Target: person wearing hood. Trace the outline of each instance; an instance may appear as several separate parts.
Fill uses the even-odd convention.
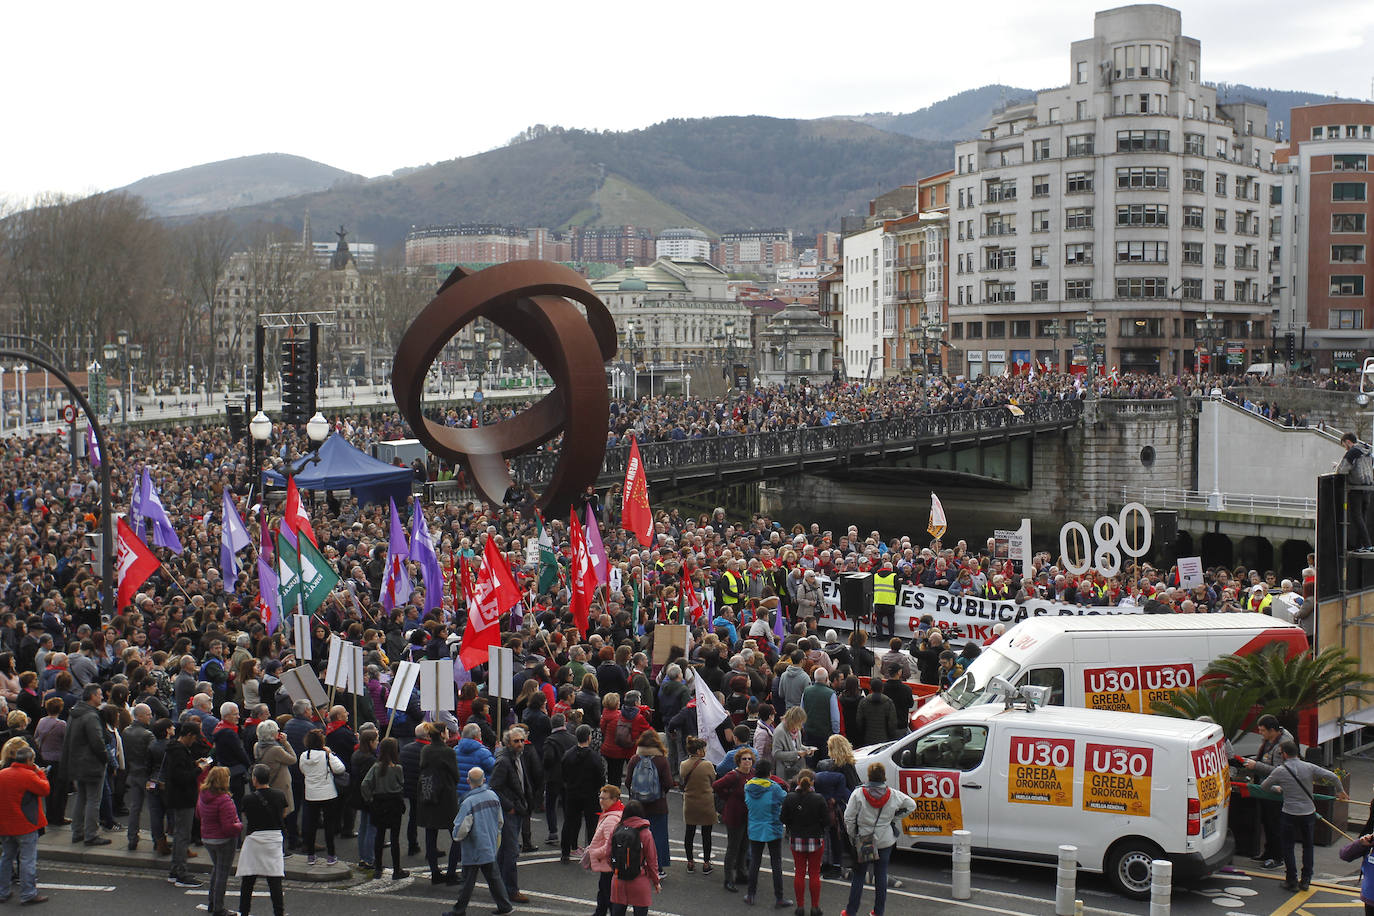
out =
[[[779,818],[788,831],[794,863],[794,894],[796,898],[796,916],[805,916],[804,904],[808,883],[812,907],[809,916],[823,916],[819,901],[821,889],[821,865],[825,847],[825,837],[831,822],[830,806],[827,799],[814,790],[815,773],[807,768],[799,775],[795,790],[785,797]]]
[[[611,891],[613,880],[610,858],[612,835],[619,825],[623,815],[624,805],[621,800],[621,789],[617,786],[607,784],[600,789],[599,799],[600,815],[594,833],[589,841],[582,860],[583,867],[600,875],[596,906],[593,916],[607,916],[611,901]],[[584,725],[579,728],[590,728]]]
[[[657,850],[657,860],[660,879],[671,862],[668,832],[668,791],[677,786],[668,765],[667,750],[656,731],[649,729],[641,734],[637,742],[636,754],[630,761],[627,783],[631,800],[639,802],[650,827]]]
[[[600,726],[603,737],[601,752],[606,759],[608,782],[619,785],[623,782],[625,768],[629,759],[635,756],[639,739],[651,725],[636,704],[622,703],[620,696],[612,691],[604,697]]]
[[[888,886],[887,873],[898,830],[897,822],[916,809],[912,798],[886,785],[886,768],[880,761],[868,765],[867,782],[852,793],[845,808],[844,821],[846,833],[858,853],[852,873],[848,904],[843,913],[847,916],[858,913],[870,861],[874,872],[875,902],[871,916],[883,916]],[[867,847],[871,847],[876,858],[865,861],[861,853]]]
[[[620,822],[621,826],[635,830],[640,839],[641,851],[641,865],[638,875],[632,878],[623,878],[613,870],[610,895],[612,916],[624,916],[628,907],[634,907],[635,916],[647,916],[653,893],[661,892],[663,872],[649,821],[645,819],[642,804],[633,800],[625,803]],[[645,829],[650,830],[651,836],[645,837]],[[666,768],[666,752],[663,763]]]
[[[805,656],[801,649],[794,649],[790,656],[790,665],[779,678],[779,691],[781,698],[781,709],[789,709],[801,706],[803,694],[811,683],[811,679],[802,666]]]
[[[856,717],[854,734],[851,743],[855,746],[863,747],[887,742],[901,737],[903,733],[894,702],[884,693],[884,683],[881,677],[873,677],[870,683],[870,692],[859,702]]]
[[[783,874],[781,864],[781,841],[783,834],[783,825],[780,819],[782,804],[787,794],[787,787],[783,781],[772,776],[772,767],[768,761],[759,761],[754,770],[754,776],[745,783],[744,794],[747,811],[751,859],[748,888],[744,903],[754,905],[764,848],[768,850],[775,894],[775,907],[782,908],[793,906],[793,901],[784,898]]]

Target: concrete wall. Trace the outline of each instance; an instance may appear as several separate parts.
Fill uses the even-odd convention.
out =
[[[1292,411],[1306,416],[1313,427],[1322,422],[1346,432],[1358,426],[1362,440],[1370,441],[1371,412],[1368,408],[1360,409],[1355,401],[1356,393],[1333,390],[1281,386],[1253,386],[1230,389],[1256,404],[1267,402],[1276,404],[1284,411]]]
[[[1331,470],[1333,462],[1339,461],[1343,453],[1336,436],[1308,428],[1290,428],[1282,427],[1226,402],[1208,399],[1202,403],[1198,429],[1197,489],[1210,492],[1214,484],[1214,449],[1219,458],[1218,488],[1225,493],[1253,494],[1295,497],[1315,497],[1316,477]]]

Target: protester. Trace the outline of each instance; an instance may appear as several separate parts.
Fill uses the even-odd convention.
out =
[[[48,902],[49,896],[38,893],[37,876],[38,840],[47,823],[43,805],[35,800],[47,797],[50,791],[49,779],[35,764],[35,752],[22,738],[15,737],[8,740],[0,751],[11,762],[0,771],[0,875],[4,876],[0,902],[8,901],[12,888],[11,875],[18,874],[20,905],[34,905]]]
[[[244,796],[242,817],[245,833],[239,855],[236,876],[240,878],[240,916],[250,916],[256,879],[260,876],[266,879],[275,916],[284,916],[284,837],[283,828],[287,799],[281,791],[271,787],[271,768],[264,764],[256,764],[251,771],[251,790]]]
[[[472,767],[466,773],[466,780],[469,787],[456,816],[452,834],[453,841],[461,844],[462,880],[458,898],[452,910],[446,911],[445,916],[461,916],[465,914],[479,873],[483,876],[497,908],[494,912],[499,915],[512,912],[513,907],[499,869],[495,867],[498,846],[504,841],[503,802],[485,783],[485,772],[479,767]]]
[[[418,794],[419,826],[424,830],[426,859],[429,865],[431,884],[447,883],[455,886],[458,882],[456,871],[460,847],[456,842],[449,845],[447,871],[441,875],[438,866],[438,833],[451,833],[459,805],[458,793],[459,767],[455,752],[441,738],[442,726],[434,725],[433,740],[421,750]]]
[[[404,776],[399,760],[398,741],[394,738],[384,738],[380,744],[376,762],[363,778],[361,792],[363,799],[368,806],[371,821],[375,829],[374,844],[371,853],[374,881],[382,877],[382,850],[387,842],[386,835],[390,833],[392,880],[399,880],[410,873],[401,867],[400,824],[405,809]]]
[[[578,726],[575,735],[577,744],[565,753],[560,763],[563,782],[564,819],[560,841],[560,862],[567,863],[571,861],[574,845],[581,830],[585,834],[587,844],[591,845],[599,817],[604,809],[599,802],[605,797],[602,788],[606,781],[605,759],[590,747],[594,729],[586,724]]]
[[[697,829],[701,830],[702,873],[709,876],[712,872],[712,830],[719,818],[715,805],[715,795],[712,785],[716,778],[716,769],[706,758],[707,742],[700,738],[687,738],[686,747],[689,757],[681,764],[680,775],[683,792],[683,817],[685,825],[685,842],[686,870],[691,873],[694,869],[693,847]]]
[[[164,779],[163,793],[165,806],[174,821],[171,867],[168,881],[179,888],[198,888],[202,883],[190,875],[186,865],[190,853],[189,849],[200,780],[212,764],[200,725],[195,720],[188,720],[177,726],[177,740],[169,743],[164,753],[163,775]]]
[[[886,784],[887,775],[885,766],[880,762],[872,762],[867,769],[867,781],[850,796],[844,815],[845,831],[856,854],[852,872],[849,898],[844,914],[858,914],[865,882],[871,863],[875,893],[873,916],[883,916],[888,886],[888,868],[897,835],[893,824],[915,810],[915,803],[908,796]]]
[[[71,838],[72,844],[83,843],[89,846],[109,845],[112,841],[100,835],[99,812],[109,758],[100,715],[103,692],[99,684],[88,684],[82,691],[81,702],[72,709],[67,725],[60,772],[77,786]]]
[[[224,897],[236,847],[236,841],[242,828],[230,789],[230,772],[226,766],[214,766],[209,769],[201,786],[196,808],[202,842],[209,853],[211,870],[208,893],[208,909],[210,914],[224,913]]]
[[[657,848],[639,802],[631,800],[625,802],[619,823],[613,836],[612,875],[610,894],[612,916],[625,916],[628,908],[633,906],[635,916],[647,916],[653,894],[661,892],[664,871],[659,861]],[[618,834],[624,831],[628,834],[628,853],[625,867],[618,867],[614,854]]]
[[[808,885],[810,890],[811,908],[809,916],[823,916],[820,904],[821,880],[821,866],[824,850],[826,833],[832,822],[829,806],[825,798],[814,791],[815,772],[804,770],[799,775],[795,789],[787,795],[783,802],[779,817],[782,824],[787,828],[794,865],[794,893],[798,911],[803,910]]]
[[[780,817],[782,804],[787,792],[786,783],[772,775],[771,763],[761,760],[754,769],[754,775],[746,783],[744,789],[747,811],[751,861],[747,893],[743,901],[751,906],[755,901],[759,873],[765,847],[769,854],[776,906],[782,908],[792,906],[793,902],[785,898],[781,857],[781,843],[783,827]]]
[[[530,814],[533,794],[531,781],[524,762],[525,733],[518,726],[507,730],[503,746],[496,759],[492,774],[490,788],[500,799],[503,810],[502,832],[496,860],[498,869],[510,900],[517,903],[526,903],[530,899],[519,890],[516,862],[519,852],[521,822]]]
[[[624,805],[621,800],[621,791],[619,786],[607,784],[602,787],[599,793],[600,814],[594,834],[589,841],[582,859],[583,867],[599,874],[599,880],[596,906],[593,916],[607,916],[611,903],[611,892],[613,880],[611,859],[611,838],[619,826],[623,815]]]
[[[299,757],[299,767],[304,779],[304,818],[302,833],[308,866],[316,864],[316,842],[317,828],[323,826],[328,865],[336,865],[335,840],[336,810],[338,802],[337,778],[347,772],[344,763],[325,747],[324,732],[316,728],[306,736],[306,751]]]

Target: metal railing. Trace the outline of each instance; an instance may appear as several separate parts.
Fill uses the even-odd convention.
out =
[[[1316,497],[1291,497],[1260,494],[1221,493],[1221,511],[1240,512],[1258,515],[1264,514],[1316,518]],[[1122,502],[1137,501],[1151,508],[1207,510],[1211,508],[1212,494],[1202,491],[1171,488],[1122,488],[1121,493]]]

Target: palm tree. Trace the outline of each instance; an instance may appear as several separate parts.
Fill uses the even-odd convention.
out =
[[[1361,672],[1358,660],[1340,648],[1333,646],[1315,654],[1308,652],[1289,660],[1285,645],[1274,644],[1256,653],[1244,655],[1225,655],[1215,660],[1208,668],[1206,674],[1223,678],[1226,690],[1249,690],[1255,692],[1259,705],[1277,717],[1285,728],[1296,735],[1299,710],[1319,706],[1342,697],[1360,698],[1369,695],[1374,688],[1374,676]]]
[[[1193,688],[1174,692],[1169,700],[1152,700],[1152,711],[1156,714],[1172,717],[1195,720],[1206,717],[1222,727],[1225,738],[1233,743],[1245,732],[1247,723],[1267,710],[1255,710],[1259,694],[1255,688],[1231,686],[1219,679],[1210,679]]]

